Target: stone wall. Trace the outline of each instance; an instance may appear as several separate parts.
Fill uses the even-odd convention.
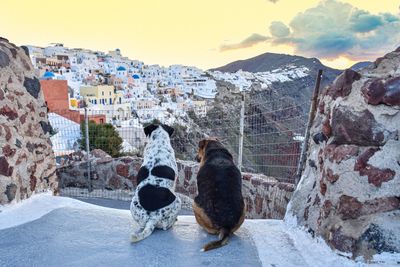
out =
[[[34,71],[29,58],[24,49],[18,47],[4,39],[0,37],[0,147],[1,151],[0,158],[0,205],[18,201],[30,197],[33,193],[57,188],[55,161],[49,136],[51,129],[47,116],[47,111],[38,79],[34,75]]]
[[[292,184],[278,182],[274,179],[258,174],[243,173],[243,192],[247,206],[247,218],[265,218],[282,219],[285,213],[288,202],[294,190],[294,185]],[[116,196],[110,192],[118,192],[124,196],[120,199],[125,199],[130,196],[125,192],[132,192],[136,186],[137,181],[136,177],[142,162],[141,158],[132,157],[112,158],[103,154],[98,150],[93,152],[94,156],[91,161],[92,172],[91,175],[91,184],[93,191],[106,190],[103,195],[98,192],[95,195],[103,197]],[[59,180],[59,185],[62,192],[67,188],[88,188],[87,169],[87,163],[80,161],[80,156],[77,161],[73,161],[64,166],[57,169]],[[178,177],[176,183],[176,191],[192,199],[197,195],[197,188],[196,177],[198,169],[198,164],[190,161],[182,161],[178,160]]]
[[[308,162],[298,187],[293,196],[285,218],[289,220],[295,219],[299,225],[306,227],[311,232],[324,238],[331,247],[343,252],[350,252],[355,257],[361,255],[368,259],[374,254],[384,252],[400,252],[400,143],[399,139],[400,123],[400,48],[375,61],[374,65],[357,73],[351,70],[343,72],[320,98],[317,117],[312,128],[313,139],[310,143],[310,152]]]

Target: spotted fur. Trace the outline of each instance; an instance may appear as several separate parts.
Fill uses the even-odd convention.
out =
[[[155,228],[166,230],[173,225],[181,208],[181,201],[179,197],[174,194],[175,176],[177,172],[177,168],[174,151],[170,143],[171,128],[163,126],[151,125],[145,128],[145,134],[149,137],[149,141],[145,148],[144,155],[144,160],[138,174],[138,185],[133,196],[130,209],[133,218],[141,228],[138,231],[132,234],[132,242],[137,242],[149,236]]]

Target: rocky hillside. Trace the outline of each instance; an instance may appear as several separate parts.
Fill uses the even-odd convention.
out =
[[[359,72],[348,70],[341,74],[321,97],[316,118],[311,132],[315,139],[310,142],[308,162],[298,187],[289,205],[286,219],[307,228],[312,233],[323,238],[333,248],[343,252],[351,253],[353,257],[362,256],[369,260],[375,254],[385,252],[400,252],[400,143],[399,139],[400,125],[400,47],[397,50],[378,59],[370,66]]]
[[[40,192],[57,187],[57,183],[54,157],[49,136],[51,129],[47,116],[47,111],[39,81],[34,75],[34,71],[26,50],[16,46],[4,38],[0,38],[0,148],[2,152],[0,156],[0,205],[18,201],[29,197],[36,192]]]

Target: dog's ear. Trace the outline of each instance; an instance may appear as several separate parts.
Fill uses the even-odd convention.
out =
[[[171,137],[174,132],[174,129],[171,127],[167,125],[163,124],[161,125],[162,127],[169,135]]]
[[[148,138],[154,130],[158,128],[159,125],[153,124],[151,124],[147,126],[144,129],[145,134]]]
[[[208,141],[204,139],[200,141],[199,140],[198,148],[200,149],[204,148],[207,142]]]

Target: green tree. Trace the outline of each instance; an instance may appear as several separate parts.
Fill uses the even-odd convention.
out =
[[[96,149],[100,149],[104,151],[114,158],[120,156],[120,152],[122,148],[122,144],[123,140],[115,129],[111,124],[97,124],[91,120],[89,123],[89,146],[90,150]],[[81,124],[81,137],[82,135],[81,144],[81,149],[86,149],[86,137],[85,124],[83,121]]]

